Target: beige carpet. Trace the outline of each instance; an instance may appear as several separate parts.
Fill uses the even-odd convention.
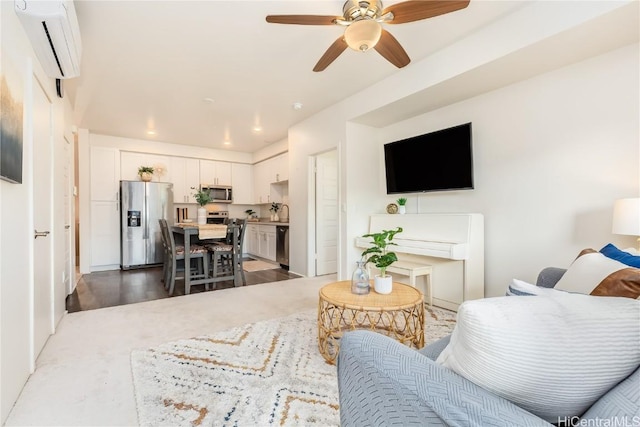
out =
[[[259,271],[263,270],[276,269],[281,267],[277,264],[266,262],[259,260],[253,260],[249,261],[243,261],[243,270],[249,272]]]
[[[310,279],[304,278],[196,294],[141,303],[67,314],[56,327],[56,333],[50,337],[36,362],[36,370],[30,377],[7,420],[5,425],[70,426],[134,426],[139,424],[131,366],[131,355],[133,350],[145,350],[190,337],[209,335],[251,323],[284,317],[293,314],[317,309],[319,288],[336,280],[335,274]],[[427,322],[427,334],[430,325],[436,324],[430,318]]]
[[[69,426],[133,426],[138,424],[131,365],[132,350],[143,350],[176,340],[210,334],[258,321],[273,319],[317,308],[319,288],[335,280],[335,275],[309,279],[303,278],[196,294],[141,303],[75,313],[65,315],[46,344],[36,363],[36,370],[29,379],[7,420],[6,425]]]

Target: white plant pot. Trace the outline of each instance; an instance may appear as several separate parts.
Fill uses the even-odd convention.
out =
[[[143,182],[150,182],[152,179],[152,174],[148,172],[143,172],[139,174],[140,177]]]
[[[377,275],[374,278],[374,289],[376,293],[383,294],[390,294],[392,291],[392,276],[389,275],[384,277]]]
[[[197,209],[197,223],[200,225],[206,224],[207,222],[207,213],[206,208],[202,207],[201,207]]]
[[[406,207],[405,205],[402,205],[398,206],[398,213],[401,214],[405,214],[406,212]]]

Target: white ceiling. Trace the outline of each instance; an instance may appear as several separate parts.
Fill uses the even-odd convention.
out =
[[[264,19],[267,14],[300,14],[341,15],[343,2],[330,0],[316,1],[111,1],[75,0],[83,47],[81,77],[64,82],[66,91],[74,107],[76,126],[102,134],[248,152],[254,152],[286,137],[288,128],[319,111],[399,71],[374,51],[363,53],[347,50],[323,72],[313,73],[312,68],[323,53],[344,30],[337,26],[306,26],[267,24]],[[466,9],[431,19],[386,27],[400,42],[414,62],[419,60],[526,4],[522,1],[473,0]],[[294,101],[304,104],[301,110],[291,108]],[[263,132],[255,133],[251,128],[260,124]],[[146,135],[150,128],[156,132],[155,136]],[[232,141],[229,146],[222,145],[225,139]],[[213,99],[213,103],[204,102],[205,97]]]

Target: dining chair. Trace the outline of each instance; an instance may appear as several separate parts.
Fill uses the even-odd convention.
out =
[[[168,234],[168,226],[165,219],[159,219],[161,234],[161,240],[163,248],[163,271],[162,275],[161,280],[164,284],[164,288],[168,290],[169,283],[168,276],[170,265],[170,242]],[[164,220],[164,225],[162,224]]]
[[[184,268],[179,268],[178,261],[184,261],[185,246],[176,244],[174,235],[169,228],[167,221],[164,219],[159,219],[161,229],[163,236],[167,241],[167,268],[164,272],[165,284],[165,288],[169,290],[169,295],[173,295],[175,288],[175,280],[184,279],[184,274],[192,274],[192,270],[191,266],[184,266]],[[197,261],[196,273],[191,276],[192,278],[206,277],[209,270],[209,254],[207,248],[200,245],[190,244],[190,258]],[[180,271],[183,271],[183,276],[179,277],[175,275]]]
[[[206,246],[210,253],[212,260],[211,264],[213,273],[213,277],[218,277],[219,274],[230,274],[234,275],[239,268],[242,279],[242,284],[246,286],[246,279],[243,267],[243,256],[242,258],[244,233],[246,226],[247,219],[229,219],[229,225],[238,227],[237,244],[235,249],[233,243],[233,233],[227,233],[227,238],[225,242],[216,242]]]

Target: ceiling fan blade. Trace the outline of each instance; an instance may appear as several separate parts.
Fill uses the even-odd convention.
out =
[[[410,63],[410,59],[406,52],[394,36],[387,31],[383,29],[380,39],[374,48],[378,53],[398,68],[402,68]]]
[[[336,19],[342,19],[342,17],[331,16],[313,15],[268,15],[265,20],[269,23],[287,24],[308,25],[333,25]]]
[[[348,46],[344,39],[341,35],[327,50],[320,59],[317,63],[313,69],[314,72],[318,72],[322,71],[328,67]]]
[[[389,12],[393,13],[394,18],[386,23],[393,24],[400,24],[430,18],[466,8],[471,0],[413,0],[399,3],[390,6],[381,13],[383,15]]]

